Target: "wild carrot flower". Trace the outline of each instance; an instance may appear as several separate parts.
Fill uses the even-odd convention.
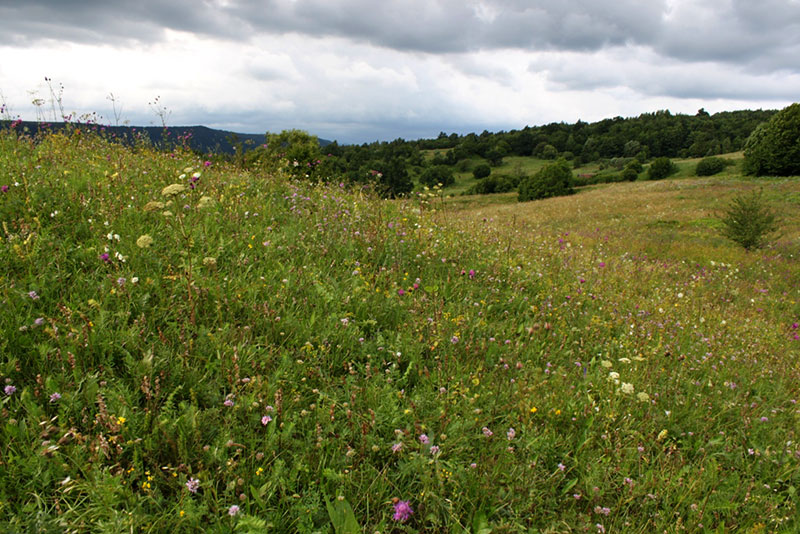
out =
[[[144,234],[137,239],[136,244],[139,248],[147,248],[152,245],[154,241],[152,237],[148,234]]]
[[[162,195],[170,197],[171,196],[176,196],[181,193],[183,193],[186,189],[185,185],[179,184],[170,184],[162,189]]]
[[[394,504],[394,511],[393,520],[401,522],[407,521],[413,514],[413,510],[410,506],[409,501],[399,501]]]

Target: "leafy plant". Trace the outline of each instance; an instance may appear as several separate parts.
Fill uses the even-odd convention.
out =
[[[739,195],[733,199],[721,218],[724,235],[747,250],[761,248],[768,242],[770,238],[779,228],[779,221],[777,215],[770,210],[762,198],[762,191],[758,190],[746,195]]]
[[[695,173],[698,176],[709,176],[717,174],[723,170],[727,163],[724,159],[717,157],[707,157],[698,162]]]
[[[647,176],[649,180],[660,180],[666,178],[677,171],[677,168],[673,162],[667,157],[658,157],[649,165]]]
[[[568,195],[574,193],[572,186],[572,173],[568,163],[563,159],[559,159],[557,162],[547,165],[541,169],[533,176],[524,180],[520,183],[518,201],[526,201]]]
[[[767,122],[760,125],[752,132],[746,142],[744,150],[745,161],[744,166],[745,173],[758,176],[765,175],[787,176],[794,175],[800,175],[800,103],[795,103],[780,111]]]

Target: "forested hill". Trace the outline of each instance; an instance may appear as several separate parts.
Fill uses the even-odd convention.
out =
[[[166,128],[167,138],[170,143],[187,144],[192,149],[200,153],[235,154],[237,146],[241,146],[245,151],[257,147],[265,142],[265,134],[252,134],[238,133],[209,128],[204,126],[177,126]],[[41,130],[58,131],[68,126],[86,128],[103,133],[112,138],[116,138],[131,143],[143,138],[157,145],[163,143],[165,128],[155,126],[111,126],[95,124],[82,124],[58,122],[52,123],[25,121],[11,121],[5,120],[0,122],[0,128],[8,127],[14,122],[16,128],[34,135]],[[325,146],[330,141],[319,139],[320,146]]]
[[[722,112],[711,115],[701,108],[696,115],[671,114],[668,110],[646,113],[634,118],[616,117],[593,123],[579,121],[573,124],[555,123],[505,132],[462,135],[440,133],[437,139],[420,141],[420,149],[455,149],[454,159],[458,160],[463,153],[472,153],[491,160],[498,155],[539,156],[562,155],[578,157],[583,163],[603,158],[632,157],[644,150],[648,157],[699,157],[740,150],[748,136],[758,124],[769,119],[777,111],[766,110]]]

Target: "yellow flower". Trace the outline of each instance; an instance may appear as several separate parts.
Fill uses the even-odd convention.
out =
[[[530,408],[530,412],[531,414],[535,414],[538,410],[537,407],[534,406]]]
[[[118,425],[122,425],[126,422],[126,418],[124,417],[118,417],[117,422]]]
[[[665,429],[658,434],[657,439],[659,442],[666,438],[668,434],[668,431]]]

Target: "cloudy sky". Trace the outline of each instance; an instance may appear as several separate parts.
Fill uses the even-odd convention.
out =
[[[109,96],[112,92],[122,120],[135,125],[161,124],[150,103],[157,97],[170,125],[202,125],[253,134],[298,127],[327,139],[349,142],[434,137],[441,131],[460,133],[505,130],[560,121],[591,121],[664,109],[692,114],[702,106],[709,112],[740,109],[780,109],[800,98],[800,0],[152,0],[0,0],[0,92],[13,117],[36,119],[35,97],[45,99],[41,109],[52,119],[48,76],[56,94],[63,83],[62,101],[66,112],[98,112],[109,125],[116,121]]]

